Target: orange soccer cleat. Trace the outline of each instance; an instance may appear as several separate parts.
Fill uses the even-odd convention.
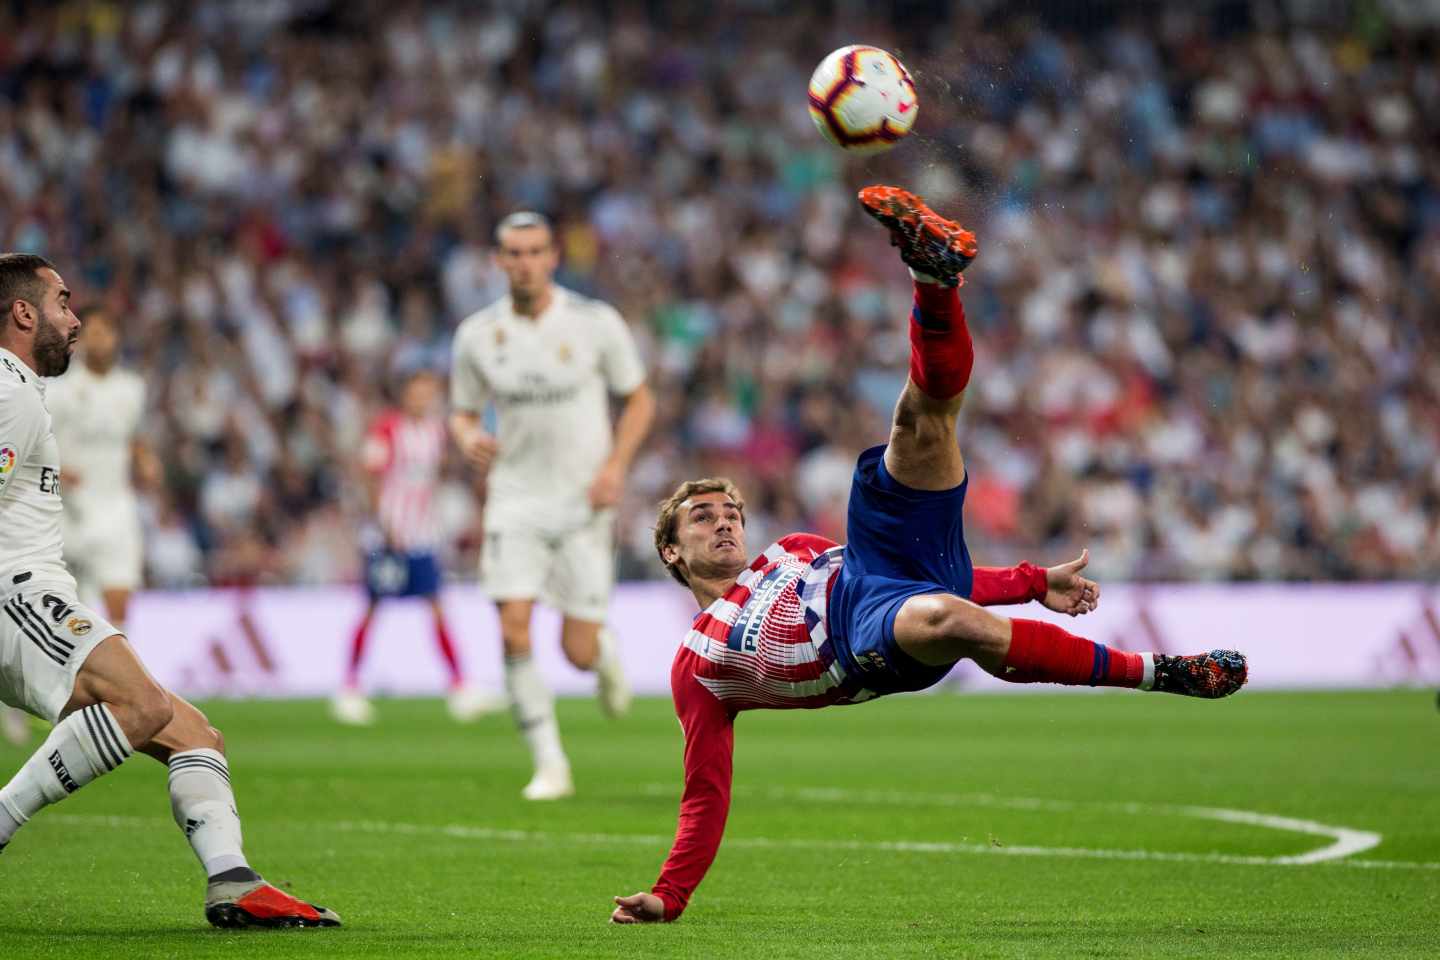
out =
[[[218,928],[267,927],[335,927],[341,924],[339,916],[332,911],[300,900],[261,880],[233,882],[210,882],[207,892],[205,910],[207,921]]]
[[[974,234],[959,225],[936,214],[917,195],[898,187],[876,185],[861,189],[859,199],[866,212],[888,228],[892,235],[892,244],[900,248],[902,260],[913,269],[949,286],[960,286],[963,282],[960,275],[976,256],[978,248]]]

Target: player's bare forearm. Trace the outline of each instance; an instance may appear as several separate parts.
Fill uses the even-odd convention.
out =
[[[648,384],[640,384],[626,399],[616,425],[614,446],[611,455],[611,460],[617,463],[623,471],[627,471],[653,424],[656,404],[653,392]]]

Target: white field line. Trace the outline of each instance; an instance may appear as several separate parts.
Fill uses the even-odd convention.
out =
[[[1318,863],[1367,869],[1440,871],[1440,862],[1361,860],[1306,861],[1300,858],[1138,850],[1105,849],[917,841],[877,841],[794,839],[755,837],[733,837],[725,840],[727,846],[740,848],[912,853],[947,855],[990,855],[1053,858],[1204,863],[1256,866],[1290,866]],[[671,835],[533,831],[469,825],[432,825],[385,821],[334,821],[306,825],[341,832],[441,838],[485,842],[514,842],[541,845],[580,845],[610,847],[643,846],[662,854],[672,841]],[[80,826],[95,826],[125,829],[152,828],[169,822],[161,819],[123,816],[57,815],[44,819]]]
[[[983,793],[948,794],[895,791],[858,791],[839,788],[769,788],[760,792],[765,799],[811,802],[835,802],[890,806],[984,807],[1065,813],[1087,808],[1131,814],[1149,813],[1235,823],[1326,837],[1333,841],[1326,846],[1297,855],[1259,858],[1279,864],[1301,865],[1342,859],[1374,848],[1381,843],[1383,836],[1373,832],[1250,811],[1186,805],[1102,802],[1083,803],[1043,798],[1002,796]],[[651,796],[675,796],[678,792],[673,785],[647,784],[641,789]]]

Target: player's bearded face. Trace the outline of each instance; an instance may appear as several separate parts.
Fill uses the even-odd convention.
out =
[[[58,312],[58,316],[42,310],[36,329],[33,350],[37,373],[41,376],[51,377],[63,374],[68,368],[78,332],[65,322],[68,310]]]

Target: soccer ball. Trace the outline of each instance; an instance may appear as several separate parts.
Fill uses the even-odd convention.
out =
[[[809,85],[809,109],[816,126],[825,137],[839,147],[857,155],[877,154],[889,150],[909,133],[918,113],[918,97],[911,75],[894,55],[873,46],[853,45],[836,50],[823,59],[812,75]]]

